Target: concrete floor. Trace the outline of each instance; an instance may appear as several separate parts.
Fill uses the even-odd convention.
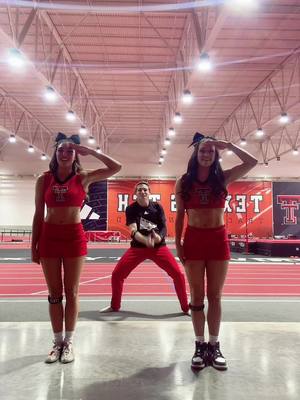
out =
[[[221,348],[227,359],[229,367],[227,371],[221,372],[208,367],[196,374],[190,368],[190,360],[194,350],[192,326],[191,321],[182,321],[125,321],[119,322],[79,321],[75,341],[76,358],[74,363],[66,365],[58,363],[47,365],[43,361],[49,349],[52,337],[49,322],[0,322],[0,398],[7,400],[13,399],[54,400],[62,399],[79,400],[113,400],[119,398],[123,400],[200,400],[253,400],[261,399],[284,400],[300,400],[300,322],[223,322],[221,334]]]

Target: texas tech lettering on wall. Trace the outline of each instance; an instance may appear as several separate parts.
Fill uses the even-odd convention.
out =
[[[230,213],[234,212],[239,213],[245,213],[249,212],[249,208],[252,208],[252,212],[256,214],[258,214],[262,211],[261,208],[261,203],[264,197],[260,194],[256,194],[248,196],[243,194],[237,194],[233,196],[232,194],[228,194],[225,205],[225,213]]]
[[[120,212],[124,212],[127,206],[136,200],[136,195],[125,194],[119,193],[118,196],[118,207],[117,211]],[[152,194],[151,193],[150,198],[152,201],[156,202],[161,200],[161,195],[159,194]]]
[[[230,233],[239,235],[250,234],[257,236],[263,237],[272,235],[272,190],[271,183],[267,182],[237,182],[229,186],[229,193],[225,207],[225,223]],[[127,235],[128,231],[125,225],[125,210],[127,206],[135,200],[134,187],[137,181],[110,181],[108,191],[108,212],[109,230],[118,230]],[[168,234],[171,238],[175,236],[175,230],[176,206],[174,189],[175,185],[174,179],[169,181],[150,181],[151,197],[152,201],[159,201],[163,207],[166,215]]]

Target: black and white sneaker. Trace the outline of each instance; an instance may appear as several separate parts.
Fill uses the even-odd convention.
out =
[[[206,365],[206,359],[207,347],[207,343],[201,343],[196,341],[195,343],[196,349],[195,347],[195,352],[192,358],[191,363],[191,368],[196,369],[203,369]]]
[[[227,365],[225,357],[222,354],[220,350],[220,346],[219,342],[214,343],[216,344],[212,344],[208,343],[207,348],[207,359],[210,365],[219,370],[225,370],[227,369]]]

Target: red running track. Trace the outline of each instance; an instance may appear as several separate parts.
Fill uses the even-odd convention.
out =
[[[238,264],[230,264],[230,266],[224,290],[224,296],[300,296],[300,265],[246,263]],[[42,297],[47,294],[47,290],[41,268],[32,264],[1,264],[0,269],[0,297],[4,298],[17,297]],[[143,263],[129,276],[124,285],[124,295],[129,296],[175,296],[172,280],[153,263]],[[80,291],[81,296],[110,296],[111,292],[110,279],[114,264],[104,263],[86,264],[81,278]]]

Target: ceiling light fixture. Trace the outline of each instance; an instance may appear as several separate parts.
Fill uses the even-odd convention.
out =
[[[16,136],[14,134],[10,134],[9,139],[8,139],[10,143],[15,143],[16,141]]]
[[[187,89],[183,91],[182,100],[183,103],[186,104],[191,104],[193,101],[193,97],[190,91],[190,90]]]
[[[45,99],[50,102],[55,102],[57,99],[57,95],[55,91],[52,86],[47,86],[44,94]]]
[[[200,58],[197,66],[199,71],[204,72],[208,72],[212,70],[212,64],[209,57],[208,53],[204,52],[200,55]]]
[[[282,112],[280,118],[279,117],[279,122],[282,124],[287,124],[290,120],[290,118],[286,112]]]
[[[79,130],[79,134],[83,136],[85,136],[87,133],[87,128],[83,125],[82,124]]]
[[[175,114],[173,118],[174,123],[178,124],[182,123],[183,119],[180,113],[181,112],[175,112]]]
[[[171,137],[175,136],[176,132],[174,128],[172,127],[171,126],[168,130],[168,135]]]
[[[12,48],[8,50],[7,62],[14,68],[20,69],[21,68],[25,65],[25,59],[23,55],[18,48]]]
[[[256,132],[256,134],[258,137],[262,137],[264,134],[264,132],[262,128],[258,128]]]
[[[76,115],[75,115],[74,111],[70,110],[66,113],[66,119],[70,121],[74,121],[76,119]]]

